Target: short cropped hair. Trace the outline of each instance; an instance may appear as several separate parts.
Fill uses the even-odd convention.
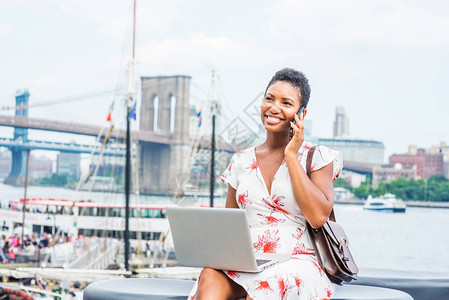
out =
[[[309,101],[311,90],[308,80],[305,75],[301,72],[291,68],[285,68],[276,72],[269,82],[265,91],[265,95],[270,86],[279,81],[286,82],[290,83],[293,87],[298,89],[300,93],[300,97],[301,106],[306,107]]]

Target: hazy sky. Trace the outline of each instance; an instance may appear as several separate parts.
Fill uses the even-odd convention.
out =
[[[407,151],[408,144],[414,144],[425,148],[443,141],[449,142],[449,92],[447,88],[449,61],[449,2],[444,0],[366,1],[359,0],[267,1],[161,1],[137,0],[136,74],[149,76],[182,74],[192,76],[191,103],[206,106],[211,94],[211,67],[217,68],[219,76],[219,94],[223,107],[220,125],[225,124],[263,90],[274,72],[286,66],[302,70],[309,78],[312,88],[308,117],[312,120],[312,134],[321,137],[332,137],[335,106],[343,106],[350,119],[350,134],[355,137],[384,141],[387,155]],[[125,84],[126,63],[131,54],[131,25],[132,1],[60,1],[0,1],[0,107],[13,104],[15,90],[28,87],[31,95],[30,104],[50,102],[55,104],[30,108],[30,116],[35,117],[104,125],[108,108],[114,98],[119,99],[124,93],[114,91]],[[12,137],[12,129],[1,129],[0,136]],[[69,97],[91,95],[74,101]],[[40,137],[40,133],[31,133],[31,138]],[[11,115],[12,111],[0,112]]]

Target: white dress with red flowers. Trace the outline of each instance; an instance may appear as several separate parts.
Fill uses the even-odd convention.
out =
[[[255,146],[236,153],[232,158],[229,166],[220,178],[236,190],[236,199],[240,208],[246,210],[255,253],[292,253],[291,259],[258,273],[250,273],[230,271],[224,271],[229,277],[244,288],[252,299],[329,299],[334,291],[334,287],[318,264],[314,252],[306,227],[306,221],[295,200],[285,159],[274,176],[270,195],[268,191],[258,165],[255,153]],[[311,171],[315,171],[333,162],[333,180],[337,178],[342,167],[342,158],[340,153],[323,146],[317,146],[312,160]],[[307,155],[312,144],[304,141],[298,152],[298,159],[302,167],[306,170]],[[194,299],[197,288],[196,284],[190,294],[189,299]]]

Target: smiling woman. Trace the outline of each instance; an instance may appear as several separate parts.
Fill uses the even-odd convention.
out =
[[[334,288],[318,264],[306,227],[307,222],[313,227],[320,227],[326,222],[333,207],[333,180],[338,176],[343,164],[340,153],[321,146],[317,147],[312,159],[311,168],[312,173],[310,179],[306,173],[306,161],[312,144],[304,141],[304,124],[310,93],[310,87],[304,74],[292,69],[286,68],[277,72],[268,84],[260,112],[261,120],[267,132],[265,143],[239,151],[232,158],[229,166],[221,178],[228,186],[226,208],[246,209],[255,253],[271,253],[292,255],[290,259],[258,273],[249,273],[205,268],[191,293],[191,299],[230,299],[242,297],[249,299],[329,299],[334,292]]]

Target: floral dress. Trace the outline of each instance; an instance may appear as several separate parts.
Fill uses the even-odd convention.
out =
[[[228,167],[221,177],[225,183],[236,189],[236,200],[239,207],[246,210],[255,253],[291,253],[291,259],[278,264],[259,273],[251,273],[231,271],[223,271],[230,278],[244,288],[252,299],[329,299],[334,291],[334,287],[318,264],[306,227],[306,220],[296,203],[285,159],[277,171],[272,182],[271,195],[269,193],[258,165],[255,153],[255,146],[235,153]],[[315,171],[333,162],[333,181],[338,177],[342,166],[341,153],[322,146],[317,146],[312,160],[311,171]],[[304,142],[298,152],[298,159],[302,167],[306,170],[306,162],[311,143]],[[196,284],[190,294],[189,299],[194,299],[197,288]]]

